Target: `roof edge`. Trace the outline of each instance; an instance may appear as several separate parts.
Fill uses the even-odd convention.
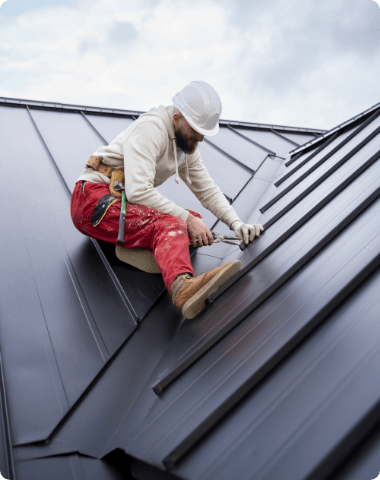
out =
[[[317,138],[310,141],[301,146],[296,148],[290,152],[291,156],[304,150],[312,145],[314,145],[330,136],[339,130],[340,130],[351,124],[380,107],[380,102],[379,102],[368,109],[338,125],[330,130],[323,133]]]
[[[65,104],[57,102],[40,101],[25,99],[21,99],[4,97],[0,97],[0,105],[11,106],[25,106],[43,109],[62,110],[73,112],[78,111],[78,112],[83,111],[90,113],[104,114],[122,116],[138,116],[146,112],[144,111],[140,111],[98,107],[70,104]],[[290,132],[299,133],[313,133],[320,135],[326,132],[326,130],[288,126],[272,124],[268,124],[230,120],[224,119],[219,120],[220,125],[227,125],[241,127],[248,127],[254,129],[261,129],[268,130],[273,129]]]

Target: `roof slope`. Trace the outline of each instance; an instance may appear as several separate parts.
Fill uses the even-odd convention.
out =
[[[196,271],[203,271],[233,258],[242,259],[243,270],[211,298],[208,307],[194,320],[186,322],[174,308],[159,276],[145,274],[117,263],[110,248],[82,236],[72,226],[68,210],[70,192],[85,160],[103,140],[108,141],[131,121],[134,112],[107,112],[8,100],[0,108],[3,150],[7,159],[2,191],[10,206],[5,215],[6,236],[2,240],[1,328],[0,333],[4,387],[2,391],[3,417],[10,422],[3,422],[3,433],[13,447],[15,478],[24,479],[29,464],[39,473],[47,462],[65,458],[67,478],[87,478],[101,459],[127,463],[136,479],[151,478],[212,479],[319,479],[343,476],[348,464],[345,458],[365,442],[372,448],[350,457],[350,465],[363,479],[363,472],[373,472],[379,437],[373,430],[380,418],[379,337],[380,240],[380,111],[379,106],[310,143],[312,131],[222,122],[219,136],[201,145],[203,160],[245,221],[262,223],[266,231],[244,250],[223,244],[200,250],[192,257]],[[163,192],[183,206],[203,212],[191,197],[168,183]],[[28,197],[15,196],[11,163],[20,165],[22,190]],[[305,147],[294,146],[295,134],[307,138]],[[119,478],[111,466],[101,478]],[[23,217],[22,228],[14,226],[15,215]],[[210,228],[217,219],[204,215]]]

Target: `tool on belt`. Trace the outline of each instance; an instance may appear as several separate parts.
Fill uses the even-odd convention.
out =
[[[102,197],[97,204],[91,218],[91,222],[93,226],[98,226],[109,207],[119,198],[122,200],[119,221],[119,229],[117,242],[120,246],[124,244],[126,206],[127,200],[125,195],[124,178],[124,171],[123,167],[116,169],[103,163],[100,158],[93,155],[92,154],[86,164],[86,168],[91,168],[110,178],[110,183],[109,187],[110,193]],[[239,237],[233,236],[223,235],[215,231],[211,231],[214,243],[222,242],[233,245],[238,246],[243,250],[245,246]]]
[[[110,192],[113,197],[120,198],[122,197],[122,193],[118,191],[114,188],[115,182],[119,182],[124,183],[124,168],[122,167],[115,169],[112,167],[103,163],[100,158],[93,155],[92,154],[86,164],[86,168],[91,168],[101,173],[110,179],[110,184],[109,186]]]
[[[119,221],[119,228],[117,242],[118,244],[122,245],[125,243],[124,238],[125,231],[126,211],[126,200],[125,189],[124,184],[118,181],[115,181],[113,186],[114,188],[118,193],[121,192],[121,196],[122,200]]]
[[[102,197],[98,202],[91,217],[91,223],[94,227],[100,224],[109,207],[116,202],[118,198],[122,199],[119,221],[119,229],[117,243],[123,246],[124,242],[125,226],[126,200],[124,184],[124,169],[120,168],[116,169],[101,162],[100,158],[93,155],[92,154],[86,164],[86,168],[91,168],[110,178],[110,183],[109,187],[110,193]]]

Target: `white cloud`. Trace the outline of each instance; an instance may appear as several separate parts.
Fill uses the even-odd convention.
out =
[[[300,0],[274,1],[268,8],[268,2],[236,0],[233,4],[225,1],[199,0],[192,2],[160,0],[107,0],[107,4],[99,0],[60,0],[57,7],[47,6],[54,0],[44,0],[42,8],[24,11],[16,16],[3,17],[0,9],[0,96],[4,96],[140,110],[146,110],[155,105],[171,103],[171,96],[191,80],[202,79],[212,84],[223,100],[223,118],[321,128],[331,127],[379,101],[375,79],[379,78],[380,68],[374,58],[379,55],[377,41],[380,31],[377,7],[370,2],[365,8],[359,0],[339,0],[332,4],[327,0],[319,0],[318,5]],[[351,13],[343,7],[351,2]]]

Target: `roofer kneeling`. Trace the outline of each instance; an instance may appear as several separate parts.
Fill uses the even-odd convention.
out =
[[[260,234],[263,229],[262,225],[249,225],[242,222],[219,188],[214,182],[203,164],[197,145],[206,136],[213,136],[218,133],[222,104],[219,96],[212,86],[202,81],[192,81],[172,98],[174,105],[160,106],[142,115],[120,134],[107,146],[101,146],[90,158],[85,170],[78,179],[71,199],[71,214],[75,227],[84,234],[117,245],[121,207],[120,192],[117,192],[116,185],[124,189],[128,202],[125,214],[125,229],[122,252],[135,253],[141,250],[153,256],[176,308],[187,318],[194,318],[205,306],[205,300],[241,269],[241,262],[236,259],[208,272],[194,276],[189,253],[189,242],[198,247],[213,244],[213,236],[198,213],[181,208],[161,194],[156,188],[174,174],[177,184],[182,179],[205,207],[232,229],[246,244]]]

